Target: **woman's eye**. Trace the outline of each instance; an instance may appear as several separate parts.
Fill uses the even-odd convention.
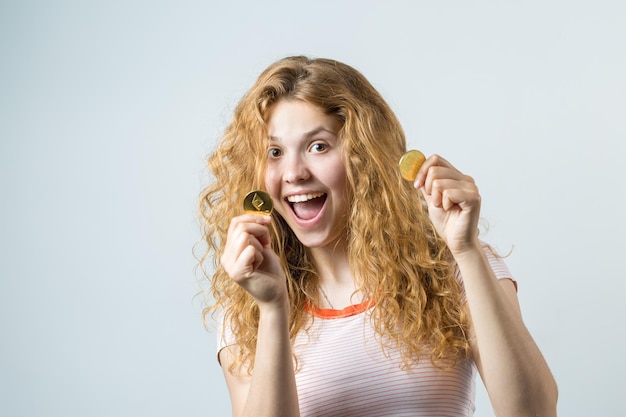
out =
[[[314,143],[310,148],[312,152],[320,153],[321,152],[325,151],[328,147],[326,144],[322,143]]]
[[[268,152],[268,156],[271,158],[277,158],[282,155],[280,149],[274,148],[270,148]]]

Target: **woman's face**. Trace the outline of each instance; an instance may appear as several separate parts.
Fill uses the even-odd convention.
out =
[[[325,114],[319,107],[300,100],[281,100],[273,105],[269,113],[268,123],[269,143],[265,176],[266,188],[274,200],[275,208],[291,228],[301,242],[308,248],[323,247],[334,244],[341,238],[347,223],[348,203],[348,184],[341,146],[338,136],[341,124],[334,116]]]

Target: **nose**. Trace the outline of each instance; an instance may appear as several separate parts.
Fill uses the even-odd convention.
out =
[[[308,168],[307,164],[304,158],[303,158],[298,155],[294,154],[287,158],[286,159],[285,164],[285,168],[283,174],[283,178],[285,182],[290,183],[296,183],[307,180],[310,176],[310,172]]]

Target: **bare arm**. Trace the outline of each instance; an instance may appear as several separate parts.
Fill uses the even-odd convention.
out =
[[[262,314],[260,319],[254,370],[252,375],[247,374],[247,368],[241,366],[232,373],[228,370],[237,352],[239,346],[230,346],[220,352],[220,359],[231,399],[233,416],[284,416],[295,417],[299,416],[299,411],[290,342],[287,325],[287,318],[279,312]]]
[[[496,415],[501,416],[556,416],[557,389],[555,381],[546,362],[523,322],[514,285],[511,280],[497,280],[492,271],[482,249],[478,246],[475,250],[456,257],[464,282],[470,314],[472,318],[472,335],[470,339],[473,356],[488,393]]]
[[[245,363],[231,373],[229,369],[239,351],[237,346],[228,347],[220,352],[220,360],[231,398],[233,417],[299,417],[299,409],[289,332],[289,305],[284,275],[275,254],[270,247],[267,226],[269,219],[258,215],[245,215],[235,219],[231,223],[224,254],[220,260],[230,277],[250,293],[259,306],[260,314],[254,368],[249,376]]]
[[[474,358],[491,400],[496,415],[504,417],[529,416],[556,416],[557,388],[554,379],[542,355],[525,326],[522,319],[515,289],[510,280],[498,281],[495,277],[478,239],[478,222],[481,199],[473,179],[461,173],[443,158],[436,155],[429,158],[422,166],[415,181],[415,187],[421,189],[428,204],[429,215],[438,232],[446,242],[452,253],[463,277],[469,310],[472,320],[471,344]]]

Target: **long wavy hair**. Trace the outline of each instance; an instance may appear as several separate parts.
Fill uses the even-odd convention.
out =
[[[218,310],[238,343],[239,353],[230,371],[238,364],[246,364],[250,372],[253,367],[259,316],[258,308],[250,295],[230,279],[219,263],[230,220],[242,213],[241,200],[250,189],[264,189],[264,169],[267,152],[267,115],[271,106],[280,100],[301,100],[319,107],[327,114],[335,116],[342,124],[339,135],[342,142],[349,187],[353,201],[348,217],[346,235],[350,266],[362,292],[369,295],[374,307],[370,317],[383,347],[392,346],[400,350],[404,366],[409,368],[426,356],[437,366],[452,362],[469,352],[467,329],[469,324],[462,287],[456,275],[454,262],[445,243],[437,234],[429,218],[423,196],[398,174],[397,164],[406,147],[404,132],[393,111],[363,75],[352,67],[334,60],[294,56],[277,61],[265,70],[235,108],[233,119],[208,161],[213,180],[200,194],[199,209],[205,251],[200,257],[200,264],[206,273],[206,262],[212,261],[212,274],[205,273],[211,284],[204,290],[209,301],[203,311],[204,319]],[[303,313],[308,303],[318,303],[318,278],[310,255],[278,213],[274,212],[270,228],[273,248],[281,260],[285,272],[291,307],[289,326],[291,339],[309,326],[313,317]]]

